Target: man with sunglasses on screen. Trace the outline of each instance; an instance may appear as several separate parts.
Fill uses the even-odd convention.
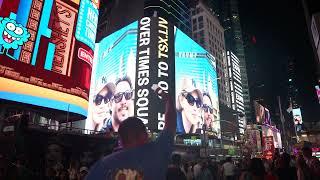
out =
[[[195,133],[197,129],[200,125],[201,119],[201,110],[203,99],[203,97],[201,91],[195,87],[195,82],[191,79],[184,78],[181,82],[182,82],[181,87],[181,93],[178,95],[177,100],[177,133],[183,134],[186,133]]]
[[[102,84],[102,83],[97,85],[96,91],[96,95],[94,97],[92,119],[92,129],[96,131],[104,131],[103,127],[106,122],[111,119],[111,100],[114,93],[115,87],[116,86],[112,83]]]
[[[126,77],[120,78],[118,79],[115,84],[116,84],[114,95],[112,101],[112,120],[107,121],[107,127],[109,131],[118,132],[118,130],[120,123],[129,117],[134,115],[134,111],[133,110],[134,106],[133,101],[133,90],[131,81],[129,77],[125,76]]]
[[[213,112],[212,101],[210,95],[208,93],[204,92],[203,95],[203,104],[202,108],[204,112],[204,124],[206,125],[206,129],[208,130],[212,130],[212,124],[214,119],[213,116]]]

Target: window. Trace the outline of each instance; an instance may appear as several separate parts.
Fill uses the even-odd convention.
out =
[[[200,37],[204,37],[204,31],[202,30],[199,32],[200,36]]]
[[[195,10],[192,10],[192,15],[195,15],[196,14]]]
[[[203,22],[200,22],[199,25],[199,29],[202,29],[203,27]]]
[[[195,17],[193,20],[193,24],[196,24],[197,23],[197,19]]]
[[[203,16],[199,16],[198,19],[199,22],[203,22]]]

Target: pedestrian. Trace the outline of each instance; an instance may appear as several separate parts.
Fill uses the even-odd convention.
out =
[[[178,154],[174,154],[172,157],[172,163],[169,165],[167,173],[167,178],[165,179],[170,180],[187,180],[186,176],[182,170],[180,166],[181,166],[181,156]]]
[[[229,157],[225,160],[227,161],[222,165],[222,174],[224,179],[227,180],[234,180],[235,176],[235,168],[236,168],[232,161],[231,157]]]
[[[146,128],[142,121],[138,118],[134,117],[129,117],[120,124],[118,132],[121,142],[124,149],[105,157],[97,162],[90,170],[86,178],[87,180],[108,179],[112,180],[117,179],[131,179],[158,180],[166,179],[166,174],[174,143],[174,135],[176,131],[176,111],[172,99],[157,86],[151,87],[166,101],[165,124],[164,130],[160,134],[156,141],[148,142],[148,136]]]
[[[240,180],[262,180],[266,179],[266,174],[265,170],[264,165],[261,159],[257,158],[254,158],[250,160],[249,165],[249,169],[248,167],[247,171],[243,172],[240,177]]]
[[[308,147],[303,147],[302,150],[303,157],[307,165],[310,169],[313,177],[320,177],[320,162],[317,158],[312,156],[312,149]]]

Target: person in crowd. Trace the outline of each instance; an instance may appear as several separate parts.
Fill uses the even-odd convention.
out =
[[[210,95],[208,93],[204,92],[203,95],[203,106],[202,106],[204,113],[204,124],[206,125],[206,129],[208,130],[212,130],[212,124],[214,120],[213,114],[213,110],[212,101]]]
[[[194,178],[194,172],[193,165],[191,162],[184,165],[187,167],[184,169],[188,169],[186,171],[186,174],[187,180],[193,180]]]
[[[195,179],[198,180],[212,180],[213,178],[213,177],[209,169],[208,170],[208,165],[206,161],[203,161],[201,164],[201,173],[199,174],[198,175]]]
[[[296,159],[297,176],[297,180],[312,180],[312,176],[311,171],[307,165],[302,155],[298,155]]]
[[[103,130],[103,127],[106,122],[110,119],[111,119],[111,100],[113,96],[115,89],[115,85],[112,83],[109,83],[105,84],[98,84],[96,90],[96,91],[93,102],[92,121],[92,130],[97,131]]]
[[[86,166],[84,166],[80,168],[79,171],[78,180],[84,180],[86,176],[87,175],[89,170],[88,169]]]
[[[202,167],[202,164],[200,160],[198,160],[193,167],[193,172],[195,180],[199,175],[200,175]]]
[[[222,174],[225,180],[234,180],[235,176],[235,168],[236,168],[232,161],[231,157],[229,157],[225,160],[227,161],[222,165]]]
[[[320,164],[319,160],[315,157],[312,156],[312,149],[309,147],[303,147],[302,150],[303,157],[307,165],[310,169],[312,174],[312,176],[316,177],[320,177]]]
[[[160,180],[165,179],[168,165],[174,145],[174,137],[176,130],[176,112],[171,98],[158,87],[155,85],[151,87],[166,101],[165,122],[165,126],[163,130],[155,141],[149,142],[147,131],[145,126],[139,118],[133,117],[129,117],[120,124],[118,133],[124,149],[105,157],[97,162],[90,170],[86,178],[87,180],[106,179],[114,180],[115,179],[129,179]]]
[[[297,179],[296,168],[294,167],[290,167],[290,161],[291,159],[289,154],[285,153],[284,153],[280,156],[279,167],[280,168],[276,169],[276,174],[280,180],[284,179],[288,179],[295,180]]]
[[[178,154],[174,154],[172,157],[172,162],[169,166],[168,168],[167,175],[166,179],[169,180],[185,180],[187,179],[186,176],[183,171],[182,172],[180,165],[181,167],[181,156]]]
[[[186,133],[195,133],[201,122],[201,110],[203,99],[203,98],[202,94],[200,90],[196,88],[195,83],[192,79],[183,78],[182,80],[181,91],[179,95],[177,97],[177,104],[176,102],[177,110],[177,133],[183,134]]]
[[[265,170],[264,165],[261,159],[257,158],[254,158],[250,160],[249,165],[249,169],[248,167],[247,171],[243,172],[240,177],[240,180],[263,180],[267,178],[265,178],[266,174]]]
[[[107,122],[104,129],[106,129],[109,131],[114,132],[118,132],[119,127],[120,123],[127,119],[129,117],[133,116],[134,114],[133,93],[134,95],[131,79],[127,76],[120,78],[116,81],[115,86],[116,84],[114,95],[112,101],[112,118],[109,120]]]

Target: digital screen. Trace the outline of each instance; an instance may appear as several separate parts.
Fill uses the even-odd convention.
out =
[[[134,116],[140,118],[149,130],[156,131],[164,129],[164,111],[165,113],[164,103],[157,94],[155,94],[151,88],[152,84],[156,84],[166,92],[170,94],[174,94],[174,72],[175,68],[174,59],[174,41],[173,37],[174,27],[163,18],[159,17],[144,17],[102,39],[99,43],[96,43],[93,72],[91,83],[91,87],[89,105],[89,112],[86,124],[86,129],[89,129],[102,132],[117,132],[119,127],[120,123],[129,117]]]
[[[302,120],[301,109],[299,108],[295,108],[297,109],[293,109],[292,112],[293,112],[294,124],[296,125],[300,124],[301,125],[302,124]]]
[[[317,86],[315,86],[316,92],[318,99],[320,105],[320,86],[318,84]]]
[[[137,43],[138,22],[135,22],[127,26],[104,38],[103,40],[96,44],[93,72],[91,81],[91,85],[88,117],[86,123],[86,129],[89,129],[99,131],[106,131],[110,129],[117,131],[119,124],[115,126],[115,122],[119,122],[129,117],[134,115],[134,105],[133,98],[135,86],[136,61]],[[119,80],[124,79],[120,82],[116,82]],[[117,97],[115,98],[115,93]]]
[[[89,111],[86,123],[86,129],[88,129],[105,132],[117,132],[120,123],[128,117],[133,116],[140,118],[150,131],[158,131],[164,129],[164,114],[165,110],[163,101],[151,89],[152,84],[156,84],[166,92],[177,97],[176,102],[184,107],[177,108],[180,119],[177,119],[179,129],[177,128],[178,133],[194,133],[206,124],[207,130],[213,131],[217,134],[220,132],[217,79],[215,65],[215,59],[191,39],[169,23],[164,18],[158,17],[145,17],[119,30],[104,38],[95,45],[95,53],[89,103]],[[185,131],[184,128],[188,128],[190,125],[189,130]],[[193,112],[195,107],[196,112]]]
[[[99,3],[95,1],[85,0],[43,0],[3,0],[0,9],[0,53],[0,84],[7,84],[0,87],[0,98],[6,100],[48,108],[70,112],[70,116],[76,115],[80,118],[85,118],[87,114],[90,83],[93,57],[94,45],[97,23]],[[81,37],[90,36],[90,41],[85,41],[79,38],[79,33]],[[88,15],[83,17],[81,12],[83,8],[87,10]]]
[[[256,117],[256,121],[257,123],[262,124],[264,120],[265,116],[265,109],[262,105],[257,102],[254,102],[255,111]]]
[[[216,65],[215,59],[203,48],[180,30],[176,28],[175,35],[175,56],[176,76],[175,80],[176,86],[176,96],[177,118],[177,133],[181,134],[188,133],[196,133],[205,126],[208,131],[212,130],[216,135],[220,134],[219,110]]]

